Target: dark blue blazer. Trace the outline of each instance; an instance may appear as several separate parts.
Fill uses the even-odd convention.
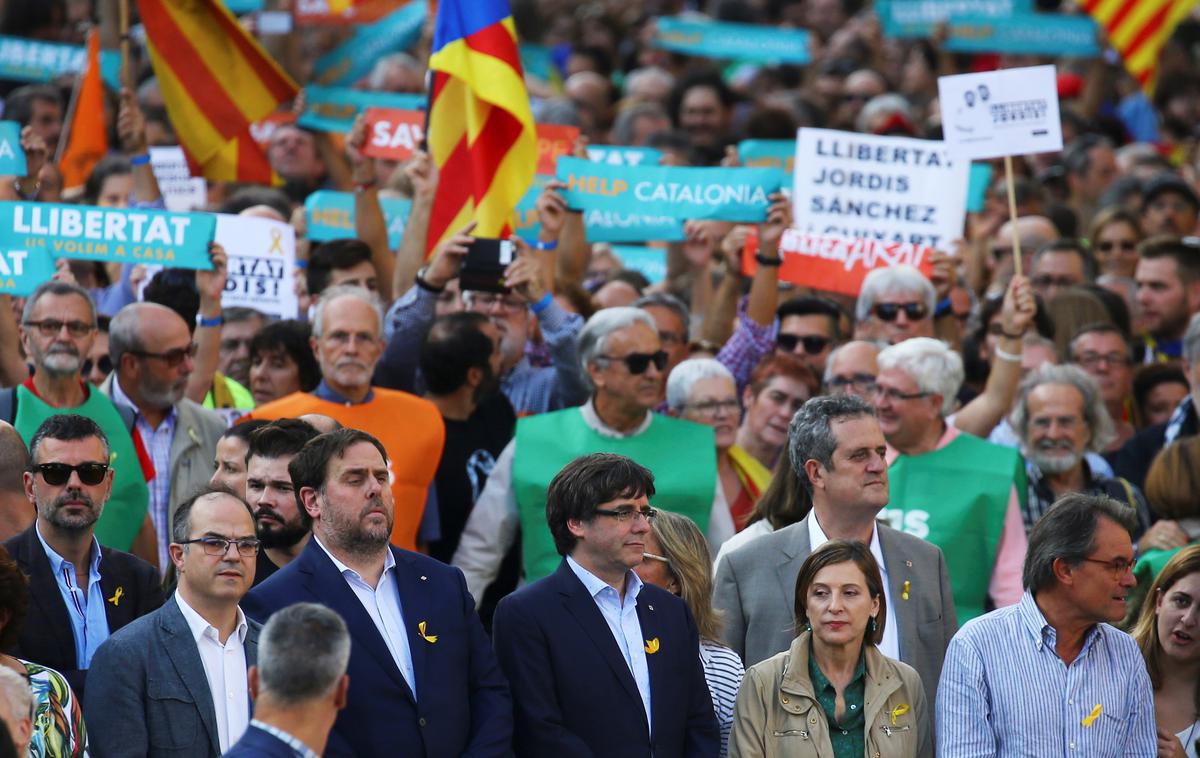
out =
[[[297,758],[300,754],[279,738],[256,726],[251,725],[238,742],[231,746],[230,750],[223,754],[221,758]]]
[[[515,748],[518,755],[543,758],[590,756],[676,758],[696,758],[719,755],[719,733],[700,659],[697,627],[684,601],[660,588],[645,584],[639,595],[636,610],[647,645],[658,639],[657,651],[647,655],[650,680],[653,731],[648,729],[644,706],[634,679],[610,629],[588,591],[564,560],[556,572],[500,600],[493,623],[493,638],[498,659],[512,689],[515,711]]]
[[[298,557],[248,594],[241,604],[248,616],[264,622],[274,611],[298,602],[316,602],[335,610],[345,620],[351,635],[348,705],[337,715],[324,756],[328,758],[363,758],[404,755],[437,758],[511,755],[512,705],[508,689],[479,620],[461,572],[424,555],[391,547],[396,560],[396,582],[411,652],[417,691],[415,699],[372,619],[314,537]],[[417,625],[425,621],[424,637]]]

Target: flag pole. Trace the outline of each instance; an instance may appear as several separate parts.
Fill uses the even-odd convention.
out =
[[[130,62],[130,39],[129,35],[130,23],[130,17],[129,0],[118,0],[119,18],[119,39],[120,61],[121,68],[120,79],[122,87],[132,90],[132,72]]]
[[[1014,274],[1020,277],[1023,273],[1022,257],[1019,236],[1017,228],[1017,216],[1013,170],[1012,155],[1005,155],[1004,160],[1007,194],[1013,237],[1013,252]]]
[[[79,95],[86,73],[88,57],[85,53],[85,67],[76,74],[63,123],[63,127],[57,144],[53,161],[54,166],[58,167],[61,163],[62,157],[69,142]],[[90,45],[90,35],[99,33],[94,26],[89,30],[88,45]]]

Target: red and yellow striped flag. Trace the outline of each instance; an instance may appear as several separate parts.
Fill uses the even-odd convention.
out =
[[[250,136],[249,125],[266,117],[297,94],[297,85],[238,23],[219,0],[138,0],[138,9],[145,28],[150,58],[171,120],[183,148],[208,180],[271,184],[276,179],[263,150]]]
[[[483,237],[499,237],[508,230],[516,205],[532,183],[537,161],[537,138],[519,56],[516,33],[507,0],[441,0],[438,6],[432,54],[428,65],[433,74],[427,141],[440,177],[432,208],[427,243],[429,252],[473,219],[478,223],[473,234]]]
[[[1122,56],[1125,66],[1146,93],[1152,92],[1156,81],[1160,54],[1163,46],[1175,28],[1190,12],[1198,0],[1083,0],[1082,7],[1108,34],[1111,44]]]
[[[109,150],[104,112],[104,93],[99,60],[100,47],[98,30],[92,30],[89,35],[86,67],[83,73],[67,134],[67,142],[59,164],[65,190],[74,190],[84,186],[96,163],[106,155]]]

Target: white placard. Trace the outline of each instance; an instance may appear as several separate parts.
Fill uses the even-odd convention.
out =
[[[295,293],[295,237],[293,228],[288,224],[264,218],[218,214],[215,240],[224,247],[228,257],[228,279],[222,299],[222,307],[249,307],[265,314],[288,318],[297,318],[298,305]]]
[[[204,208],[207,204],[207,184],[204,178],[192,177],[182,147],[151,147],[149,151],[151,166],[168,211],[185,212]]]
[[[969,159],[982,159],[1060,151],[1063,147],[1055,66],[1040,66],[940,77],[938,85],[944,139],[956,155]]]
[[[794,228],[803,233],[858,239],[911,243],[951,251],[953,240],[962,236],[969,161],[952,158],[944,142],[819,129],[801,128],[798,133],[793,196]]]

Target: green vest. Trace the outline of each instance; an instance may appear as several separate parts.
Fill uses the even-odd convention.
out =
[[[998,547],[1012,490],[1015,484],[1018,493],[1025,492],[1025,475],[1021,457],[1015,449],[999,446],[965,433],[961,433],[943,448],[915,456],[900,455],[888,469],[890,503],[878,516],[891,526],[937,545],[944,553],[960,625],[984,612]]]
[[[128,552],[145,520],[149,501],[149,489],[129,430],[121,416],[110,400],[95,386],[88,384],[88,399],[81,405],[74,408],[56,408],[49,405],[23,385],[17,387],[17,410],[13,425],[27,445],[42,423],[51,416],[69,412],[90,418],[103,430],[109,442],[110,461],[114,474],[113,489],[95,529],[95,536],[102,545]]]
[[[716,488],[716,453],[712,429],[707,426],[655,414],[647,430],[635,436],[616,438],[600,435],[584,422],[580,409],[576,407],[519,419],[515,436],[516,444],[512,470],[512,482],[521,522],[522,548],[526,581],[531,582],[553,573],[561,560],[546,522],[546,497],[549,483],[562,468],[579,456],[600,452],[625,455],[654,473],[656,494],[650,499],[653,507],[678,513],[692,519],[704,532],[707,528]]]

